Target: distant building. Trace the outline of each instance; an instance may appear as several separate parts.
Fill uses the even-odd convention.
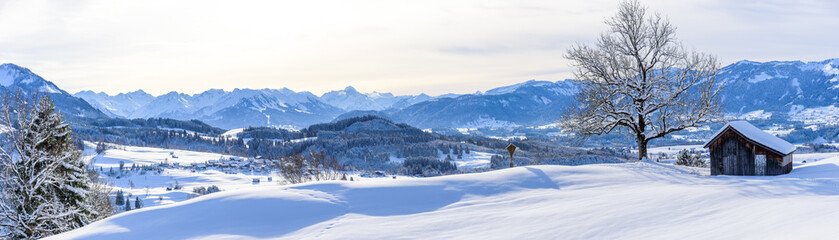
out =
[[[735,121],[727,124],[705,143],[704,147],[709,148],[711,161],[710,167],[712,175],[745,175],[754,176],[787,174],[792,170],[793,151],[797,148],[788,142],[765,132],[745,121]]]
[[[206,168],[208,166],[204,163],[192,163],[193,168],[202,169]]]

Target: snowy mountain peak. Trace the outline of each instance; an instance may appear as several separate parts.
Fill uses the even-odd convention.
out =
[[[381,93],[377,92],[373,91],[375,92],[369,93],[364,94],[371,98],[375,99],[380,98],[391,98],[395,96],[391,93]]]
[[[351,86],[347,86],[343,91],[347,93],[359,93],[355,88]]]
[[[732,65],[750,65],[759,64],[761,63],[749,60],[741,60],[737,62]]]
[[[500,87],[489,90],[484,93],[484,95],[501,95],[506,94],[513,93],[521,89],[528,88],[538,88],[549,89],[554,92],[558,94],[567,95],[572,95],[576,93],[576,85],[571,81],[566,81],[566,80],[554,82],[547,81],[533,80],[528,81],[524,82],[507,86]]]
[[[25,92],[38,91],[38,92],[58,94],[67,94],[66,92],[60,89],[54,84],[44,79],[27,68],[10,63],[5,63],[0,66],[0,86],[11,89],[12,88],[19,88]]]
[[[10,63],[0,64],[0,95],[5,91],[15,91],[19,90],[24,94],[28,94],[34,92],[39,92],[50,96],[55,103],[56,109],[66,116],[99,118],[97,117],[107,117],[100,111],[93,107],[88,103],[81,99],[74,97],[51,82],[34,73],[27,68]]]
[[[20,80],[20,78],[24,77],[28,75],[35,75],[31,71],[27,69],[14,64],[9,63],[5,63],[0,66],[0,86],[8,87]]]

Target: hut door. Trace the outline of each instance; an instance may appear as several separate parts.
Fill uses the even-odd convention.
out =
[[[723,174],[728,175],[738,175],[738,160],[739,146],[740,142],[739,142],[734,138],[730,138],[723,143]]]
[[[755,155],[754,162],[755,160],[755,171],[754,169],[755,176],[762,176],[766,175],[766,155]]]

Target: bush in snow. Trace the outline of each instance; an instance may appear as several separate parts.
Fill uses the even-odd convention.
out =
[[[211,185],[213,186],[206,187],[206,188],[202,186],[200,187],[194,187],[193,189],[193,193],[188,196],[188,199],[191,198],[197,197],[203,195],[219,192],[221,190],[215,185]]]
[[[281,183],[290,184],[300,183],[309,181],[332,180],[339,180],[343,175],[341,171],[345,168],[334,157],[329,157],[322,151],[309,151],[308,159],[302,155],[297,154],[281,159],[281,168],[280,174],[283,180]]]
[[[97,143],[96,148],[95,150],[97,154],[100,154],[106,151],[107,149],[107,145],[106,147],[105,143],[100,141],[100,142]]]
[[[338,160],[332,157],[327,157],[323,151],[309,151],[309,160],[307,163],[307,174],[316,181],[325,180],[339,180],[343,174],[339,171],[344,169],[339,163]]]
[[[707,165],[704,159],[702,158],[700,153],[686,150],[679,151],[677,158],[676,165],[680,165],[694,167],[706,167]]]
[[[509,165],[509,160],[499,155],[492,155],[490,159],[490,168],[493,169],[498,169],[502,168],[510,166]]]
[[[283,179],[283,182],[290,184],[300,183],[304,182],[306,177],[304,168],[305,166],[305,158],[301,155],[294,155],[281,159],[282,163],[280,173]]]
[[[115,213],[115,209],[110,197],[111,197],[112,189],[111,184],[107,183],[107,178],[101,178],[98,171],[94,169],[88,169],[87,171],[89,179],[91,180],[90,189],[88,196],[88,200],[91,202],[91,206],[95,212],[100,213],[97,218],[91,220],[97,220],[105,218],[114,214]]]

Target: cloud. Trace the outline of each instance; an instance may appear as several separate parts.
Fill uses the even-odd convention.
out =
[[[562,56],[566,48],[575,42],[591,42],[605,29],[603,19],[614,14],[617,0],[573,1],[441,1],[324,1],[119,1],[92,0],[88,1],[0,1],[0,61],[22,64],[69,91],[88,89],[113,93],[142,89],[156,95],[175,90],[192,93],[212,88],[288,88],[319,93],[352,85],[363,91],[440,94],[450,92],[467,93],[531,79],[559,80],[571,77],[570,65]],[[830,1],[656,1],[641,1],[652,9],[668,16],[678,28],[678,36],[687,46],[718,55],[724,64],[744,59],[759,60],[822,60],[839,51],[839,14],[837,4]]]

